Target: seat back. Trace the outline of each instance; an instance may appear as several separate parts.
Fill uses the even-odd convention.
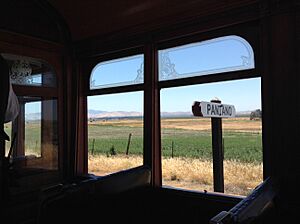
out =
[[[121,204],[126,205],[127,202],[123,202],[124,197],[122,195],[129,191],[133,192],[137,189],[150,186],[151,172],[149,168],[143,166],[119,172],[103,177],[95,177],[66,184],[59,184],[46,189],[42,192],[41,198],[40,209],[38,219],[39,224],[61,223],[62,222],[73,223],[88,222],[94,219],[93,215],[98,214],[100,210],[105,215],[111,216],[114,205]]]

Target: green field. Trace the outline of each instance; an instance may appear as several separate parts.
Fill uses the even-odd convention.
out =
[[[118,154],[125,154],[128,142],[129,133],[132,134],[129,153],[132,154],[142,154],[143,144],[143,128],[139,125],[133,125],[129,122],[100,122],[90,123],[88,127],[89,139],[88,143],[89,153],[100,154],[110,154],[112,149]],[[184,157],[208,159],[212,159],[211,130],[189,130],[182,128],[162,128],[162,155],[166,157],[171,157],[173,148],[173,157]],[[234,160],[242,162],[247,162],[262,163],[262,137],[260,132],[256,132],[242,131],[250,122],[247,120],[240,121],[241,129],[237,131],[227,130],[223,130],[224,146],[224,159],[229,160]],[[174,119],[170,122],[177,123],[176,119]],[[187,117],[187,123],[190,122]],[[228,122],[237,122],[236,120]]]
[[[39,121],[34,121],[30,122],[26,122],[25,125],[25,134],[24,138],[25,150],[25,155],[33,154],[37,156],[41,156],[41,122]],[[5,124],[5,132],[9,135],[10,139],[11,140],[6,142],[6,154],[7,154],[10,148],[12,140],[13,140],[11,122],[7,124]]]
[[[93,147],[94,149],[94,154],[104,153],[106,154],[110,154],[110,150],[113,146],[117,154],[125,154],[127,147],[130,132],[132,134],[129,151],[130,154],[138,154],[143,155],[143,128],[139,127],[116,126],[103,124],[90,124],[88,127],[89,138],[88,145],[89,153],[92,153]],[[93,139],[94,141],[94,147],[93,145]]]
[[[90,154],[102,154],[111,155],[112,153],[121,154],[125,154],[128,142],[129,134],[132,135],[128,154],[143,155],[143,129],[141,120],[133,119],[129,120],[111,121],[99,121],[88,124],[88,148]],[[196,123],[194,120],[186,118],[186,119],[173,119],[162,121],[162,123],[167,125],[162,127],[162,156],[171,158],[173,150],[173,157],[183,157],[207,159],[212,159],[211,130],[190,130],[181,124],[186,124],[190,125]],[[223,132],[224,144],[224,160],[235,160],[241,162],[247,162],[262,163],[262,139],[261,132],[257,131],[247,131],[247,126],[255,124],[252,122],[261,122],[257,121],[241,120],[226,120],[224,124],[234,125],[240,127],[236,130],[233,130],[224,128]],[[25,125],[25,146],[28,151],[36,151],[36,155],[40,153],[41,135],[41,127],[39,122],[34,122]],[[7,124],[5,127],[7,133],[11,133],[11,125]],[[169,125],[174,128],[165,128]],[[10,145],[8,141],[7,151]]]

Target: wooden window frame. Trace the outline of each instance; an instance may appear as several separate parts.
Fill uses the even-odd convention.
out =
[[[118,92],[129,92],[135,90],[144,90],[144,165],[149,166],[152,171],[152,185],[156,187],[162,187],[161,147],[160,105],[160,90],[164,88],[201,84],[224,81],[261,77],[263,82],[260,63],[261,59],[260,45],[261,45],[259,36],[260,32],[260,25],[258,21],[254,20],[236,25],[227,26],[227,27],[214,30],[206,30],[202,31],[194,27],[190,29],[179,29],[175,31],[158,34],[154,34],[147,38],[145,38],[143,43],[137,43],[136,47],[133,43],[125,48],[126,44],[122,42],[113,45],[115,50],[120,46],[121,51],[113,50],[109,51],[106,47],[99,57],[93,56],[83,63],[83,68],[82,72],[86,74],[85,87],[83,91],[85,96],[115,93]],[[254,54],[255,68],[244,70],[226,72],[195,77],[190,77],[171,80],[165,80],[159,81],[158,74],[158,51],[163,49],[175,47],[187,44],[194,43],[231,35],[240,36],[246,40],[252,47]],[[104,59],[108,60],[133,55],[133,52],[140,53],[143,48],[144,58],[144,83],[130,86],[114,87],[95,90],[89,90],[89,78],[93,67]],[[263,89],[262,91],[262,100],[263,98]],[[263,151],[264,149],[264,140],[263,142]],[[85,143],[85,148],[88,146]]]
[[[142,166],[151,166],[149,159],[149,153],[150,149],[148,146],[149,142],[149,135],[147,127],[149,127],[149,122],[146,118],[149,109],[144,103],[148,97],[146,93],[148,88],[147,88],[149,81],[146,77],[148,77],[145,67],[144,68],[144,82],[139,84],[134,84],[119,86],[107,87],[96,89],[90,89],[90,78],[92,74],[92,71],[99,63],[112,60],[119,59],[136,55],[144,55],[144,66],[146,65],[146,48],[142,47],[134,47],[134,48],[123,50],[104,53],[101,55],[94,58],[88,63],[84,64],[84,73],[88,74],[84,77],[84,95],[85,101],[83,111],[86,112],[83,119],[86,127],[88,122],[87,118],[87,96],[96,96],[112,94],[125,93],[141,91],[143,92],[144,105],[143,106],[144,111],[143,124],[143,162]],[[84,139],[85,144],[84,151],[84,155],[88,155],[88,130],[87,126],[84,130]],[[88,173],[88,163],[84,161],[85,165],[78,171]]]
[[[252,28],[250,30],[252,31],[247,30],[247,25],[230,27],[214,31],[202,33],[198,33],[182,37],[176,38],[166,38],[163,40],[158,39],[157,44],[157,51],[180,46],[187,44],[195,43],[203,41],[210,40],[216,38],[220,38],[232,35],[241,37],[247,41],[251,46],[253,50],[254,54],[254,61],[255,67],[252,69],[248,69],[236,71],[232,71],[219,73],[200,76],[191,77],[157,81],[157,85],[160,93],[160,90],[169,88],[176,87],[200,84],[215,83],[223,81],[227,81],[240,80],[244,79],[262,77],[260,70],[260,55],[259,40],[258,36],[259,32],[259,27],[257,23],[256,28],[257,29],[253,29],[252,25],[254,24],[250,23]],[[160,177],[155,179],[161,180],[155,185],[162,186],[162,172],[159,173]],[[158,140],[160,143],[159,147],[161,148],[161,135]],[[158,169],[162,170],[161,161],[159,161],[160,168]],[[156,102],[160,102],[159,98]],[[160,129],[156,131],[160,132],[161,126]],[[185,190],[184,188],[179,190]],[[161,124],[157,124],[160,126]]]
[[[53,99],[57,99],[57,130],[59,138],[58,145],[58,165],[57,170],[51,171],[49,173],[49,179],[43,178],[46,182],[56,182],[62,179],[65,175],[67,169],[65,160],[67,161],[70,159],[65,158],[67,153],[62,149],[66,148],[66,138],[67,134],[65,134],[67,129],[65,125],[64,118],[66,116],[64,103],[65,101],[65,93],[64,86],[66,83],[63,79],[65,66],[63,58],[67,58],[66,53],[64,50],[64,46],[60,44],[31,37],[10,32],[0,31],[0,52],[4,54],[18,55],[33,58],[47,62],[52,66],[56,77],[56,87],[21,85],[11,84],[17,96],[41,97],[41,100]],[[47,175],[47,170],[45,174]]]

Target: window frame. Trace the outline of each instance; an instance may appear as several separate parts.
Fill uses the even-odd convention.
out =
[[[85,113],[84,123],[86,127],[84,133],[84,139],[85,144],[84,153],[87,158],[88,152],[88,132],[87,121],[88,123],[87,114],[88,107],[87,102],[87,97],[92,96],[101,96],[111,94],[135,92],[139,91],[143,93],[143,115],[144,113],[143,120],[143,162],[142,166],[146,166],[149,165],[148,159],[149,149],[147,145],[147,130],[149,123],[146,118],[146,108],[145,103],[146,95],[145,93],[147,88],[146,74],[145,76],[146,71],[145,67],[146,61],[146,55],[144,47],[135,47],[128,49],[122,49],[118,51],[108,52],[102,54],[93,58],[90,62],[84,64],[84,68],[83,69],[88,75],[85,76],[84,83],[84,95],[85,101],[83,109]],[[92,76],[92,72],[94,68],[98,65],[103,62],[120,59],[128,57],[134,56],[137,55],[143,55],[144,59],[144,82],[142,83],[125,85],[123,86],[117,86],[105,87],[97,89],[90,89],[90,79]],[[88,172],[88,162],[86,162],[86,167],[82,168]]]
[[[240,70],[236,71],[222,72],[218,73],[199,76],[179,78],[170,80],[164,80],[158,81],[157,85],[159,90],[159,98],[161,89],[166,89],[174,87],[180,87],[194,85],[198,85],[210,83],[216,83],[224,81],[228,81],[241,80],[251,78],[255,78],[260,77],[263,85],[263,78],[262,74],[260,70],[260,47],[258,33],[259,35],[259,26],[255,25],[253,29],[253,23],[250,23],[251,29],[247,30],[247,26],[235,26],[215,31],[208,32],[202,33],[198,33],[182,37],[162,40],[159,39],[156,44],[157,46],[157,55],[159,50],[162,50],[175,47],[179,47],[188,44],[194,44],[198,42],[234,35],[242,38],[246,40],[253,49],[254,63],[255,67],[250,69]],[[262,138],[262,144],[263,164],[265,160],[264,143]],[[160,181],[159,185],[164,188],[170,188],[162,185],[162,171],[160,173]],[[261,85],[261,99],[263,99],[263,87]],[[264,123],[262,118],[262,136],[264,131]],[[264,180],[266,175],[264,166],[263,170],[263,174]],[[161,132],[159,137],[160,147],[161,152]],[[188,191],[187,189],[179,189],[177,190]],[[158,77],[158,65],[156,71]],[[161,130],[161,124],[159,120],[159,125]],[[262,101],[262,109],[263,107],[263,100]],[[160,166],[160,171],[163,168]],[[226,195],[226,192],[221,194]],[[158,64],[158,58],[156,63]],[[161,160],[159,165],[161,166]]]
[[[264,108],[264,79],[261,67],[261,50],[260,25],[258,21],[254,20],[252,21],[245,21],[239,24],[231,24],[225,27],[221,27],[205,29],[200,29],[196,26],[184,27],[180,27],[150,34],[141,41],[136,40],[136,45],[131,41],[127,43],[121,40],[117,41],[107,42],[107,46],[103,45],[97,48],[97,52],[103,52],[98,54],[91,50],[89,57],[86,51],[82,58],[83,65],[81,69],[84,74],[85,72],[83,94],[85,98],[90,95],[107,94],[118,92],[129,92],[135,90],[144,90],[144,164],[152,169],[152,185],[156,187],[162,187],[161,143],[160,104],[160,89],[167,88],[208,83],[261,77],[261,90],[262,108]],[[171,80],[165,80],[159,81],[158,74],[158,51],[160,50],[212,39],[231,35],[239,36],[246,40],[251,46],[253,50],[255,67],[251,69],[214,74],[205,75],[196,77],[189,77]],[[89,90],[90,73],[95,65],[101,62],[101,60],[109,60],[133,55],[133,52],[140,53],[144,51],[144,83],[136,85],[120,87],[116,87],[94,90]],[[264,136],[262,142],[263,152],[263,165],[265,163],[266,150]],[[263,177],[266,178],[267,174],[265,165],[263,167]],[[264,118],[262,121],[262,132],[265,132]],[[85,152],[87,152],[87,141],[85,141]],[[87,132],[85,131],[85,139],[87,139]],[[184,188],[179,190],[187,191]],[[84,110],[86,111],[86,102]]]
[[[29,57],[44,61],[50,65],[51,65],[56,76],[56,87],[51,87],[32,85],[18,85],[12,84],[12,88],[17,96],[41,97],[42,100],[53,99],[54,97],[57,101],[57,130],[59,138],[58,141],[58,166],[56,170],[44,170],[42,175],[45,175],[42,182],[36,184],[36,185],[49,184],[59,181],[65,176],[67,169],[65,162],[66,153],[62,150],[65,145],[66,136],[65,132],[67,129],[63,121],[65,116],[65,108],[64,104],[65,94],[64,88],[65,82],[63,76],[64,63],[63,58],[67,58],[64,50],[64,46],[56,43],[41,40],[27,36],[21,36],[17,34],[1,31],[0,33],[3,37],[0,41],[0,50],[1,54],[6,54]],[[41,171],[37,169],[37,173],[40,173]],[[37,174],[37,178],[39,178]]]
[[[108,89],[114,88],[117,87],[121,87],[138,86],[144,83],[144,82],[145,81],[136,83],[133,81],[127,81],[123,82],[109,83],[102,85],[95,86],[93,89],[91,85],[93,76],[92,76],[95,71],[96,70],[100,67],[104,65],[117,63],[120,61],[122,62],[123,59],[125,59],[128,61],[129,58],[137,58],[137,57],[142,55],[144,60],[144,54],[135,54],[130,56],[118,58],[115,59],[102,61],[97,64],[93,69],[91,73],[89,81],[90,81],[89,90]],[[144,65],[144,62],[143,63]]]
[[[129,85],[119,86],[106,87],[98,89],[90,89],[90,80],[93,69],[99,64],[103,62],[119,59],[136,55],[140,54],[144,55],[144,64],[145,62],[145,53],[143,48],[139,47],[127,50],[122,50],[111,52],[107,52],[95,57],[90,61],[89,62],[84,64],[84,66],[83,70],[86,71],[87,75],[85,81],[84,79],[84,84],[85,90],[84,95],[88,96],[99,95],[117,93],[121,92],[125,92],[140,91],[144,89],[145,85],[145,80],[144,81],[144,83],[134,84]],[[145,79],[145,67],[144,69],[144,79]]]
[[[40,98],[41,106],[41,112],[42,110],[44,100],[56,100],[56,104],[57,122],[57,128],[58,144],[57,148],[58,152],[57,157],[58,155],[57,168],[53,171],[59,173],[60,177],[63,168],[63,164],[62,155],[63,155],[62,144],[63,139],[62,138],[63,127],[62,118],[62,112],[63,108],[61,107],[63,98],[59,94],[60,89],[58,88],[58,84],[54,87],[34,86],[26,85],[20,85],[12,84],[12,87],[17,97],[36,97]],[[25,152],[25,139],[18,139],[22,136],[25,137],[25,123],[20,125],[23,133],[18,133],[17,137],[17,145],[21,145],[22,149],[20,150]],[[12,123],[16,122],[19,124],[25,122],[24,118],[18,118]],[[43,127],[43,122],[41,122],[41,140],[44,132]],[[25,117],[25,107],[26,103],[22,107],[24,111],[20,114]],[[54,67],[54,71],[57,79],[58,75]],[[49,172],[54,172],[50,169]],[[16,150],[19,151],[19,149]],[[42,155],[42,150],[41,153]]]
[[[169,48],[177,47],[183,45],[190,44],[222,37],[231,36],[238,36],[246,40],[253,49],[254,57],[254,61],[255,67],[252,69],[243,70],[226,72],[193,77],[189,77],[171,80],[165,80],[159,81],[159,87],[162,88],[175,87],[188,85],[209,83],[213,82],[222,81],[226,81],[244,78],[249,78],[260,77],[260,58],[258,30],[258,25],[250,23],[250,27],[248,30],[246,26],[235,26],[214,31],[202,33],[198,33],[182,37],[169,39],[169,38],[162,40],[157,40],[157,50],[163,50]]]

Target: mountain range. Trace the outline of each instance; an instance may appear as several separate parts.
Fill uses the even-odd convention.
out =
[[[92,119],[111,118],[123,118],[138,117],[142,117],[143,113],[135,111],[113,111],[113,112],[97,110],[88,110],[88,119]],[[177,112],[163,112],[161,113],[161,117],[171,117],[169,118],[176,117],[191,117],[193,116],[192,112],[185,112],[179,111]],[[41,118],[41,113],[28,113],[26,114],[25,115],[25,120],[28,121],[40,120]],[[250,116],[251,111],[241,111],[240,112],[236,112],[236,117]]]
[[[88,110],[88,117],[89,119],[108,118],[119,118],[136,117],[140,117],[144,115],[140,112],[132,111],[116,111],[112,112],[96,110]],[[161,112],[161,117],[191,117],[193,116],[192,112],[183,111],[179,111],[177,112]],[[239,111],[241,112],[236,112],[236,116],[249,116],[251,112],[252,111]]]

